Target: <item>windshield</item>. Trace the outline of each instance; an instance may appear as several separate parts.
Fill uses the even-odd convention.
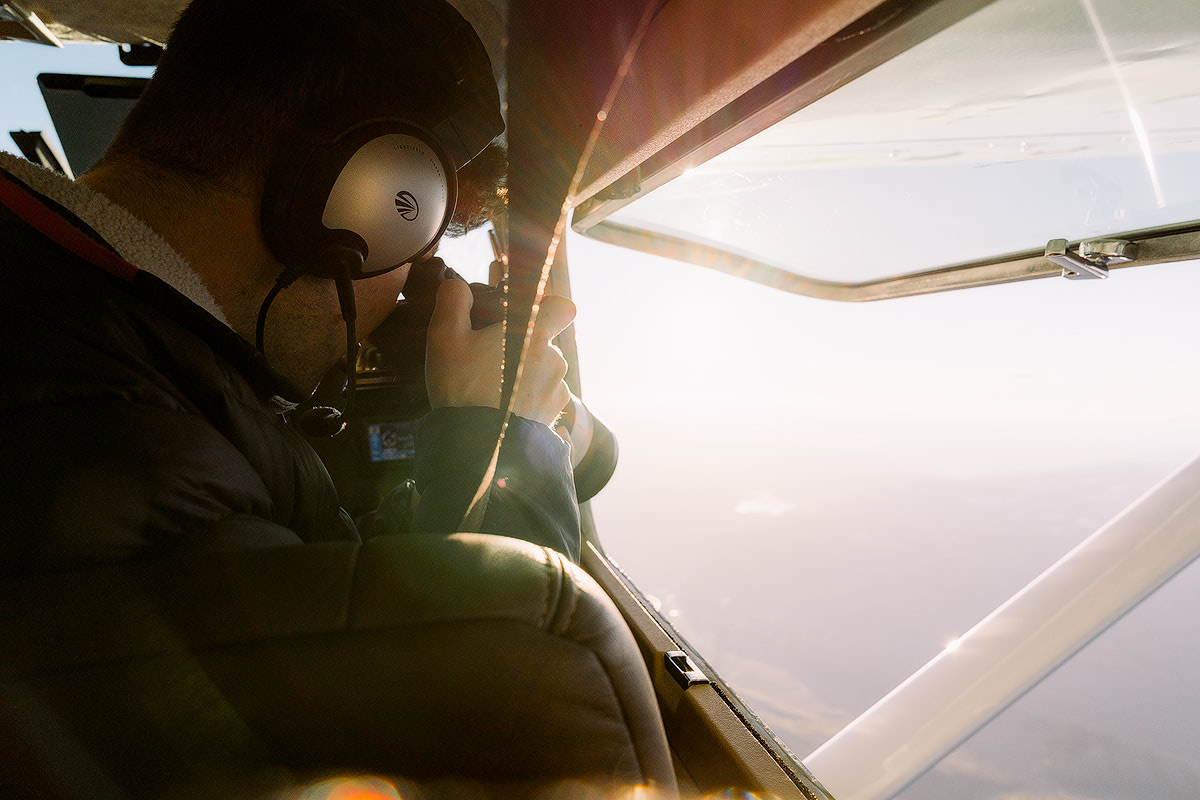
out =
[[[1078,239],[1193,220],[1200,215],[1200,8],[1191,0],[1152,0],[1134,5],[1114,0],[1000,0],[755,136],[611,215],[608,221],[712,245],[807,277],[839,282],[861,282],[1044,246],[1050,239]]]
[[[798,297],[695,267],[611,247],[599,236],[568,241],[585,396],[620,436],[622,466],[592,505],[605,548],[689,642],[802,759],[1198,450],[1195,300],[1197,261],[1117,273],[1109,282],[1038,281],[863,305]],[[1080,238],[1200,218],[1200,110],[1196,93],[1200,5],[1190,2],[1117,3],[1100,0],[1001,0],[604,220],[722,246],[798,274],[835,281],[871,280],[1045,245],[1052,238]],[[1200,780],[1193,735],[1199,649],[1192,619],[1200,580],[1195,564],[899,796],[907,800],[1002,800],[1191,798]]]

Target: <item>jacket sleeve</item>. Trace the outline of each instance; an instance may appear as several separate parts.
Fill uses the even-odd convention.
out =
[[[547,426],[512,415],[494,476],[487,490],[485,512],[476,531],[522,539],[552,548],[577,562],[580,554],[580,521],[568,446]],[[502,414],[497,408],[437,408],[422,419],[417,429],[415,471],[416,488],[420,497],[411,527],[417,533],[452,533],[461,531],[464,517],[490,462]]]

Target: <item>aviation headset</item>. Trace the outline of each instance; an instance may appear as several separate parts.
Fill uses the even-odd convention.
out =
[[[256,336],[258,350],[262,352],[266,314],[276,294],[306,274],[335,281],[347,330],[348,394],[346,411],[323,407],[308,412],[300,424],[314,435],[333,435],[343,429],[351,411],[354,394],[354,360],[356,347],[353,281],[383,274],[425,255],[443,234],[455,209],[458,171],[503,131],[504,124],[495,100],[468,85],[459,109],[429,127],[396,117],[354,121],[332,134],[321,130],[301,131],[281,144],[267,177],[259,216],[267,248],[285,268],[260,308]],[[459,74],[460,91],[466,81]]]
[[[283,146],[267,179],[261,209],[262,230],[269,250],[286,268],[286,280],[308,275],[338,280],[348,271],[351,280],[377,276],[414,260],[428,250],[443,233],[454,210],[457,190],[456,166],[433,134],[414,124],[398,119],[375,119],[352,125],[331,137],[302,134]]]

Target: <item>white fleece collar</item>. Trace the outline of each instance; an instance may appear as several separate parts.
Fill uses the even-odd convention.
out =
[[[167,283],[228,327],[229,323],[205,285],[186,260],[146,224],[104,196],[60,174],[8,153],[0,152],[0,169],[19,179],[34,190],[60,204],[90,226],[129,263]]]

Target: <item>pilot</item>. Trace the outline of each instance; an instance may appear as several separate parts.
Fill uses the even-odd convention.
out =
[[[0,503],[7,521],[0,563],[10,576],[174,554],[371,537],[409,528],[421,534],[460,531],[492,456],[500,421],[501,329],[471,327],[472,292],[461,280],[441,283],[428,339],[427,380],[432,410],[421,423],[417,440],[415,513],[393,498],[360,529],[347,515],[321,462],[290,420],[324,373],[392,312],[412,265],[432,253],[444,228],[463,230],[484,220],[503,180],[500,101],[487,52],[470,24],[443,0],[196,0],[181,14],[154,75],[111,147],[77,182],[0,153],[0,357],[3,458]],[[564,360],[551,341],[575,316],[569,299],[545,299],[499,463],[468,529],[529,539],[578,558],[580,533],[568,448],[550,427],[568,400]],[[388,227],[411,216],[427,226],[414,235]],[[380,191],[390,216],[378,216]]]

